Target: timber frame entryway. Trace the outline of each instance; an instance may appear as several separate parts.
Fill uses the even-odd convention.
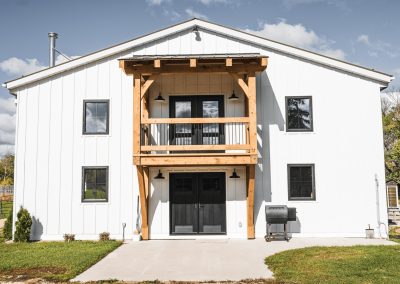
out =
[[[141,235],[143,240],[149,239],[148,211],[149,185],[149,167],[184,166],[199,166],[234,165],[246,166],[247,206],[247,237],[252,240],[255,236],[254,227],[254,203],[255,167],[258,158],[257,147],[256,85],[256,74],[265,70],[268,62],[268,58],[259,54],[199,54],[197,55],[161,55],[135,56],[118,60],[121,68],[128,75],[133,75],[133,164],[137,166],[141,212]],[[220,73],[229,74],[244,93],[245,97],[245,117],[197,117],[151,118],[149,111],[149,89],[159,76],[166,74],[175,74],[178,73]],[[174,129],[178,128],[197,129],[209,129],[210,125],[216,125],[220,128],[227,129],[234,128],[238,130],[235,135],[240,135],[235,143],[228,143],[224,140],[218,140],[218,143],[194,142],[182,145],[170,143],[169,138],[154,145],[154,129]]]

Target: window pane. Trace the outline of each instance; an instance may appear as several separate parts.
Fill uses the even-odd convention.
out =
[[[107,173],[106,169],[97,169],[96,172],[96,183],[99,184],[106,184],[106,171]]]
[[[191,102],[189,101],[182,101],[178,102],[175,102],[175,117],[178,118],[190,118],[191,116]]]
[[[313,176],[313,166],[289,166],[288,171],[289,169],[289,198],[297,199],[315,199],[314,193]]]
[[[203,101],[203,117],[206,118],[214,118],[219,117],[219,112],[218,101]]]
[[[108,187],[107,182],[108,168],[85,168],[84,171],[83,198],[83,200],[93,200],[104,201],[108,199]]]
[[[287,98],[287,108],[288,130],[311,130],[311,125],[312,121],[311,114],[311,99],[307,98]]]
[[[85,172],[85,182],[88,184],[94,184],[96,181],[96,171],[93,169],[86,169]]]
[[[97,134],[95,133],[103,134],[108,132],[107,126],[108,116],[108,102],[85,102],[85,126],[84,133],[90,133]]]

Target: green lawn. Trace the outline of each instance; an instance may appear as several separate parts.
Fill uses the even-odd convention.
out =
[[[266,258],[265,262],[273,272],[277,281],[296,283],[400,283],[400,245],[398,246],[364,246],[342,247],[315,247],[285,251]]]
[[[109,253],[121,245],[121,242],[113,241],[98,242],[82,241],[76,241],[71,243],[61,242],[47,242],[25,243],[0,244],[0,281],[22,281],[27,279],[38,278],[54,281],[66,281],[76,276],[97,262]]]
[[[4,219],[7,218],[13,207],[13,202],[11,201],[0,201],[0,219]]]

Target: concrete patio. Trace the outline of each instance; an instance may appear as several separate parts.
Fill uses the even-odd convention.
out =
[[[395,243],[386,240],[353,238],[294,238],[289,241],[276,241],[267,244],[263,239],[249,240],[234,240],[230,239],[214,240],[157,240],[138,242],[128,242],[113,252],[89,269],[76,277],[73,281],[94,281],[112,279],[127,281],[159,280],[164,281],[172,280],[181,281],[210,281],[237,280],[253,278],[272,278],[273,274],[264,263],[264,257],[286,250],[314,246],[340,246],[363,245],[391,245]]]

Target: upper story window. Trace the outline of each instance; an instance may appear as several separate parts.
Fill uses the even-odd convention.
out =
[[[83,119],[83,134],[109,134],[109,100],[84,100]]]
[[[313,131],[312,110],[312,97],[286,97],[286,131]]]
[[[288,178],[289,196],[289,200],[315,200],[314,168],[313,164],[303,164],[299,165],[288,165]]]
[[[82,173],[83,175],[82,182],[83,180],[82,189],[82,202],[108,202],[108,167],[83,167]]]

